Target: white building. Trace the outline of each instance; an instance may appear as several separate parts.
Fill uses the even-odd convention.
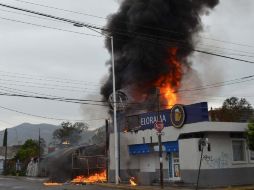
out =
[[[246,123],[208,122],[208,111],[206,103],[184,106],[184,112],[181,116],[185,124],[177,129],[180,119],[178,123],[174,121],[174,110],[165,110],[160,112],[165,125],[162,138],[163,146],[163,165],[164,181],[181,182],[189,184],[196,184],[201,154],[201,148],[199,144],[200,139],[204,138],[208,138],[208,145],[204,148],[200,176],[200,186],[223,186],[245,184],[254,184],[254,179],[252,175],[254,172],[254,153],[248,150],[245,134],[247,127]],[[120,133],[120,179],[127,180],[132,176],[137,178],[140,184],[149,185],[155,182],[159,182],[159,166],[158,141],[158,137],[155,130],[151,128],[155,120],[152,119],[156,113],[146,113],[140,115],[139,120],[140,128],[135,127],[137,132]],[[110,134],[110,157],[109,178],[112,182],[114,179],[115,166],[114,157],[114,134]],[[176,123],[176,128],[171,125]],[[171,117],[167,116],[170,112]]]

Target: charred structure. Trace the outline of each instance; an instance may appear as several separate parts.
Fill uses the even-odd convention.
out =
[[[177,92],[181,86],[181,82],[184,75],[191,71],[191,63],[187,57],[193,53],[195,45],[193,38],[194,34],[198,33],[202,28],[200,15],[209,9],[214,8],[220,0],[129,0],[124,0],[122,3],[118,12],[110,16],[106,29],[109,35],[114,36],[114,47],[116,66],[115,64],[116,76],[116,90],[124,89],[133,102],[144,103],[146,109],[149,109],[149,103],[153,97],[151,92],[156,88],[159,88],[162,95],[161,102],[167,108],[178,101]],[[101,89],[101,93],[106,101],[112,92],[112,73],[110,68],[110,74],[105,84]],[[110,39],[106,39],[106,48],[111,52],[111,46]]]
[[[95,174],[95,173],[104,171],[106,168],[105,163],[106,165],[105,152],[105,144],[100,145],[78,146],[66,148],[63,148],[52,153],[42,160],[40,167],[42,171],[40,172],[49,177],[50,181],[55,182],[66,182],[71,180],[80,175],[85,176],[89,176]]]

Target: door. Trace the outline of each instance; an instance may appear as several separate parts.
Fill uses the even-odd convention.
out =
[[[180,179],[180,169],[179,154],[178,152],[170,152],[172,153],[168,153],[169,167],[169,180],[172,181],[179,181]]]

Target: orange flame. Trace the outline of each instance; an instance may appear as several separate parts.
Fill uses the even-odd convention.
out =
[[[106,170],[103,171],[87,177],[83,176],[78,176],[70,182],[75,183],[93,183],[102,182],[106,182],[107,178],[106,177]]]
[[[163,103],[165,104],[166,108],[170,108],[175,104],[177,103],[178,99],[176,92],[179,88],[180,87],[180,83],[183,74],[182,67],[181,63],[178,61],[177,56],[177,48],[172,48],[169,50],[170,56],[166,63],[169,65],[170,69],[170,73],[166,73],[166,74],[161,76],[155,83],[156,86],[160,88],[160,93],[163,98]]]
[[[50,182],[44,182],[46,183],[42,183],[46,186],[62,186],[63,184],[62,183]]]
[[[129,181],[131,186],[137,186],[137,182],[136,184],[135,179],[134,177],[131,177]]]

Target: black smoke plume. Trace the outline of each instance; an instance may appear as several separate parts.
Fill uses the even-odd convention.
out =
[[[183,75],[187,73],[190,68],[191,64],[187,59],[193,51],[195,44],[193,39],[193,35],[202,30],[202,25],[200,16],[206,11],[215,7],[219,2],[219,0],[124,0],[121,5],[117,13],[110,16],[107,25],[107,34],[114,37],[115,68],[116,78],[116,90],[125,89],[135,102],[143,102],[150,98],[151,91],[156,87],[155,82],[162,76],[171,75],[177,78],[177,82],[181,82]],[[106,101],[112,92],[112,74],[110,66],[109,76],[106,82],[101,89],[101,93]],[[175,64],[165,64],[173,55],[181,63],[182,71],[180,78]],[[176,92],[180,87],[176,85],[176,81],[162,81],[160,85],[164,82],[170,82]],[[108,37],[106,40],[106,47],[111,54],[111,43]],[[176,53],[172,53],[171,48],[177,48]],[[111,60],[106,64],[111,66]]]

